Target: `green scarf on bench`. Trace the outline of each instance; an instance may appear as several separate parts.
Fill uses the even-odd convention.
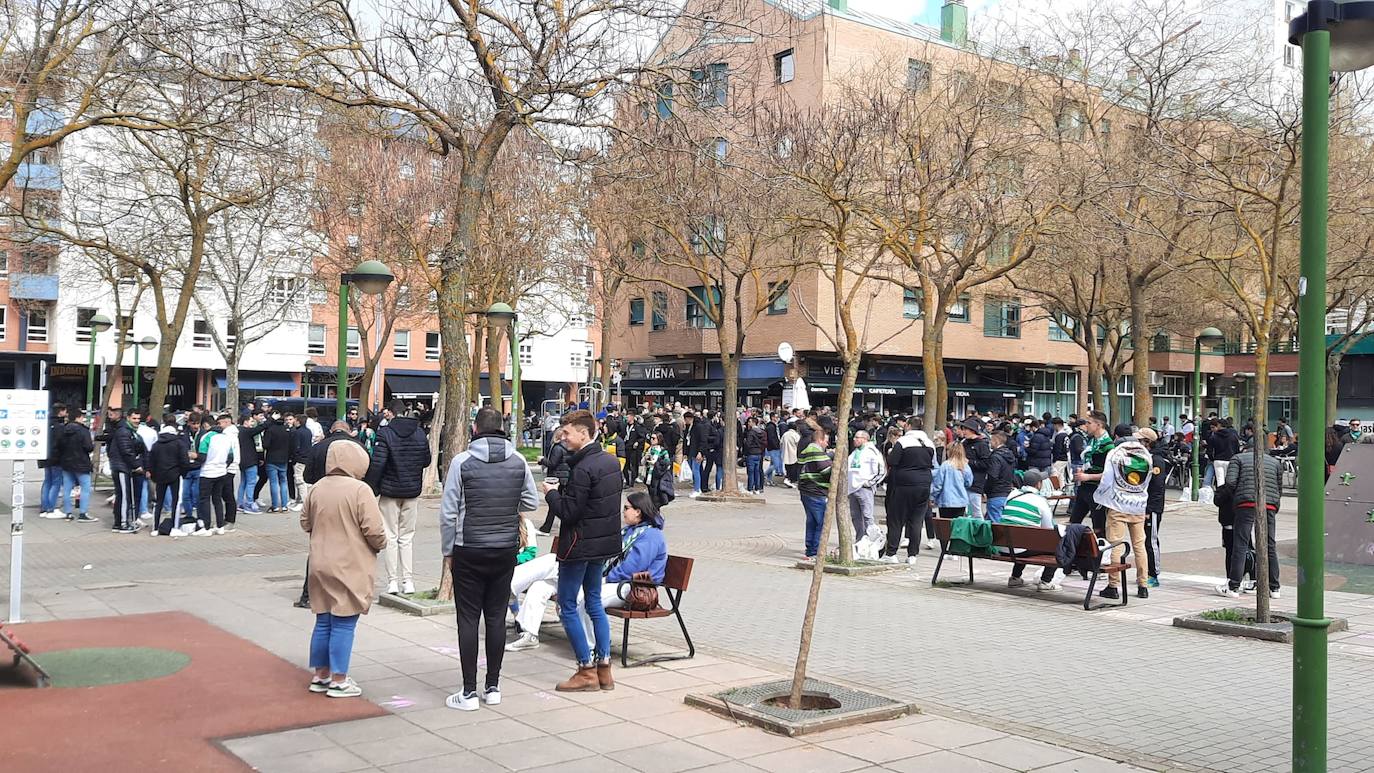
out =
[[[993,555],[991,522],[983,519],[964,516],[953,519],[947,553],[965,556],[986,556]]]

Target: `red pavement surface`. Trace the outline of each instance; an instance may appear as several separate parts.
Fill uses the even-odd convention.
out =
[[[307,692],[308,673],[248,641],[232,635],[192,615],[176,612],[15,625],[13,629],[30,647],[41,664],[43,652],[80,647],[154,647],[190,654],[191,664],[173,675],[139,682],[90,688],[0,688],[0,770],[30,773],[118,773],[122,771],[241,772],[250,768],[214,744],[212,740],[384,715],[385,711],[362,698],[334,699]],[[309,630],[301,629],[301,647],[307,647]]]

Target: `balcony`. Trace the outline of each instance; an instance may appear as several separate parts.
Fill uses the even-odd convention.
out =
[[[9,278],[9,297],[16,300],[43,301],[56,301],[58,297],[58,275],[49,273],[10,273]]]

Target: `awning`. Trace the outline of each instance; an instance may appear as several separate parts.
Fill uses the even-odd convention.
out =
[[[703,379],[694,379],[681,382],[670,390],[681,396],[691,397],[724,396],[723,381]]]
[[[292,377],[281,374],[239,373],[238,388],[242,390],[277,391],[294,392],[299,388]],[[221,389],[227,388],[227,375],[216,375],[216,386]]]
[[[860,381],[855,384],[855,394],[887,395],[894,396],[901,395],[924,394],[924,388],[906,384],[871,382]],[[808,383],[809,392],[823,394],[834,394],[840,391],[840,382],[836,380],[821,380]]]
[[[641,379],[624,379],[616,388],[622,391],[633,395],[654,396],[664,396],[674,389],[681,381],[668,381]]]
[[[391,392],[393,397],[406,398],[429,397],[440,391],[440,375],[436,373],[432,375],[401,375],[388,373],[385,377],[385,385]]]

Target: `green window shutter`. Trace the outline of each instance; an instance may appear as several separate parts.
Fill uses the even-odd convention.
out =
[[[985,299],[984,306],[984,336],[999,337],[1002,335],[1002,313],[1001,302],[993,299]]]

